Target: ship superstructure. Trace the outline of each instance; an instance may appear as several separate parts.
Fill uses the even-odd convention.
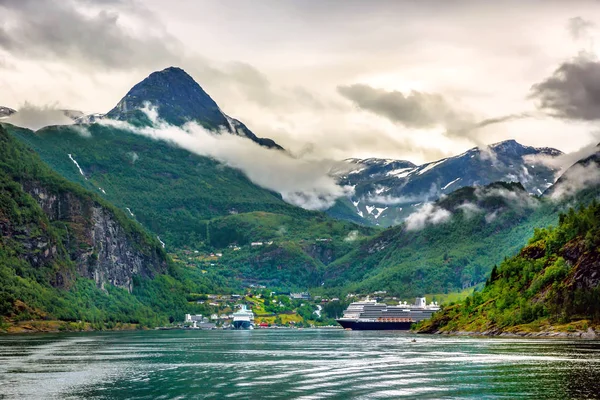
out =
[[[251,310],[247,309],[246,305],[242,304],[239,310],[233,313],[233,320],[232,324],[233,328],[238,329],[254,329],[254,314]]]
[[[408,330],[413,323],[430,318],[433,313],[439,310],[439,306],[433,302],[428,305],[424,297],[417,297],[415,303],[409,306],[406,302],[395,305],[388,305],[384,303],[379,303],[375,300],[366,299],[362,301],[351,303],[344,313],[342,318],[336,320],[343,327],[347,329],[358,330]]]

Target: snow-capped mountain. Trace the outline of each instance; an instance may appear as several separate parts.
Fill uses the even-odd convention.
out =
[[[511,182],[520,182],[531,195],[540,195],[554,183],[556,171],[546,166],[528,161],[526,156],[540,155],[554,157],[561,155],[561,151],[551,148],[538,148],[522,145],[513,140],[508,140],[491,145],[487,149],[473,148],[459,155],[416,166],[410,161],[382,159],[348,159],[347,162],[356,167],[339,178],[341,184],[355,186],[355,195],[349,199],[357,214],[372,224],[387,226],[398,224],[424,202],[433,201],[464,186],[485,185],[498,181]]]
[[[8,118],[10,116],[16,112],[16,110],[6,107],[0,106],[0,119]]]

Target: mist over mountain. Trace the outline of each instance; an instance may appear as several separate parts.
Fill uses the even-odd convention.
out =
[[[106,118],[138,123],[145,120],[145,116],[140,110],[149,104],[157,108],[159,118],[172,125],[179,126],[189,122],[196,122],[209,130],[218,131],[224,131],[245,137],[263,146],[282,149],[279,145],[270,139],[258,137],[241,122],[225,114],[214,101],[200,86],[194,79],[181,68],[170,67],[160,71],[154,72],[133,87],[119,102],[116,106],[105,115]]]
[[[1,106],[0,107],[0,119],[3,119],[8,117],[16,112],[15,110],[7,107]]]

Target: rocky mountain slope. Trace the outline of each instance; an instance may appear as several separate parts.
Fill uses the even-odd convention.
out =
[[[373,229],[334,219],[321,212],[308,211],[284,202],[279,195],[256,186],[240,172],[206,157],[198,156],[176,147],[125,131],[99,125],[87,126],[92,137],[84,137],[70,127],[51,127],[35,132],[7,125],[11,133],[34,148],[47,163],[66,178],[84,187],[119,207],[129,219],[140,223],[166,244],[167,251],[177,253],[183,250],[207,253],[222,252],[225,256],[213,266],[223,276],[228,276],[231,288],[243,283],[259,283],[300,289],[320,284],[326,265],[347,251],[351,243],[344,240],[354,231],[359,238],[374,234]],[[323,248],[336,248],[334,255],[322,261],[313,254]],[[251,242],[267,243],[271,241],[275,242],[271,246],[250,247]],[[240,250],[232,253],[230,246],[239,246]],[[237,280],[231,280],[232,274]]]
[[[400,160],[368,159],[350,159],[346,161],[357,167],[339,178],[341,183],[355,186],[355,194],[350,200],[356,214],[372,224],[383,226],[397,225],[424,203],[434,201],[442,196],[465,186],[486,185],[496,181],[513,182],[520,182],[529,193],[540,196],[554,182],[556,171],[541,164],[533,164],[526,156],[542,156],[555,157],[562,154],[559,150],[548,148],[537,148],[521,145],[512,139],[489,146],[486,150],[474,148],[460,155],[417,166],[408,161]]]
[[[159,118],[170,124],[179,126],[191,121],[195,121],[208,129],[216,131],[224,131],[245,137],[261,145],[271,148],[282,148],[272,140],[265,138],[259,138],[240,121],[231,117],[224,113],[210,96],[182,69],[175,67],[170,67],[160,71],[154,72],[137,84],[121,99],[117,105],[104,116],[94,115],[80,119],[79,122],[84,123],[93,122],[100,118],[107,118],[127,121],[135,123],[144,123],[146,119],[145,114],[139,110],[149,104],[157,108]]]
[[[100,323],[116,317],[118,312],[124,316],[121,322],[138,322],[166,318],[158,309],[153,312],[134,295],[140,289],[139,282],[147,282],[148,287],[154,287],[153,280],[170,273],[171,263],[158,240],[149,236],[141,227],[99,197],[60,177],[42,162],[35,153],[18,142],[0,126],[0,314],[17,320],[24,318],[34,319],[95,320]],[[85,301],[86,296],[96,301],[78,310],[75,305]]]

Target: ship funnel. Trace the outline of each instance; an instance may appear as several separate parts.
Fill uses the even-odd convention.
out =
[[[424,297],[417,297],[415,300],[415,305],[416,307],[425,308],[426,306],[426,298]]]

